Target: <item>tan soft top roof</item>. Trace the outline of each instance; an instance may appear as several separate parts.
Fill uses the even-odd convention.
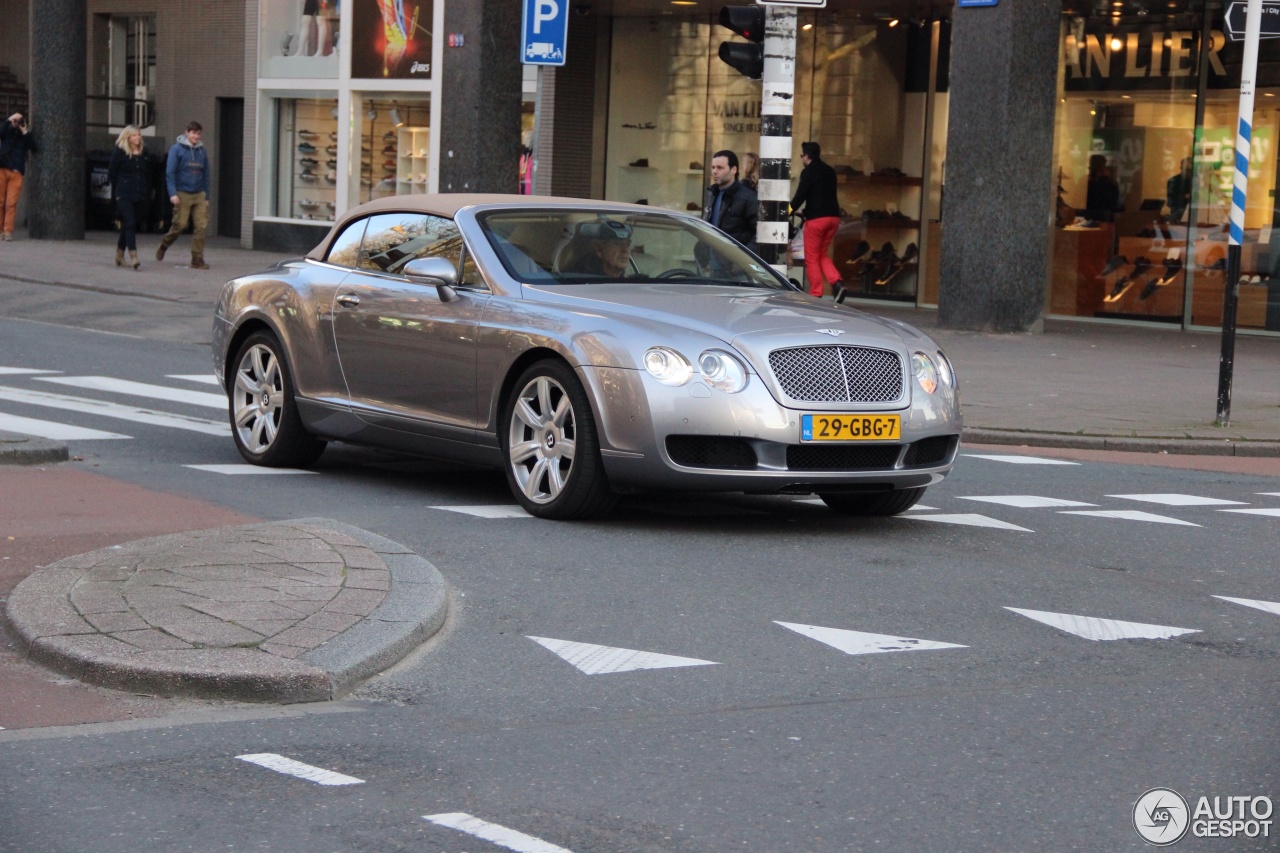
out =
[[[319,261],[326,256],[331,240],[350,222],[374,213],[387,212],[415,212],[453,218],[461,208],[479,205],[505,205],[525,203],[538,204],[584,205],[605,206],[611,208],[631,208],[654,210],[643,206],[587,199],[564,197],[524,195],[520,194],[441,193],[437,194],[416,194],[391,196],[364,203],[347,211],[334,225],[325,237],[306,257]]]

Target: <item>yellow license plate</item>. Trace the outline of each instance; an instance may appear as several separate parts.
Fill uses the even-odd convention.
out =
[[[888,441],[900,439],[900,415],[872,415],[841,413],[828,414],[806,414],[801,417],[802,434],[800,439],[805,442],[872,440]]]

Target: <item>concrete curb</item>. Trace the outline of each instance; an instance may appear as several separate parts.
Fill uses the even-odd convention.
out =
[[[162,536],[71,557],[40,569],[17,586],[7,601],[6,613],[19,650],[33,661],[85,681],[112,688],[166,695],[186,695],[244,701],[288,703],[331,700],[341,697],[365,679],[396,662],[442,628],[448,612],[447,583],[434,566],[397,543],[355,527],[326,519],[313,518]],[[390,583],[379,605],[330,638],[319,636],[304,653],[291,657],[271,650],[277,643],[267,642],[251,647],[223,643],[220,647],[195,647],[172,636],[172,645],[157,644],[154,638],[134,646],[121,639],[145,631],[99,628],[105,622],[142,621],[136,612],[102,602],[122,598],[126,581],[141,571],[159,572],[177,570],[199,580],[202,570],[211,570],[206,582],[237,588],[235,579],[219,579],[219,574],[248,570],[235,562],[207,563],[196,546],[221,540],[265,553],[279,547],[261,542],[268,533],[293,542],[295,565],[314,560],[320,543],[348,556],[342,576],[368,574],[369,565],[351,565],[351,558],[372,551],[390,573]],[[369,594],[370,587],[357,585],[336,594]]]
[[[1134,437],[1102,436],[1015,430],[1005,430],[982,428],[965,428],[962,432],[962,441],[966,443],[1118,451],[1216,456],[1259,457],[1280,457],[1280,442],[1202,439],[1175,439],[1164,437]]]
[[[0,465],[34,465],[63,462],[70,459],[66,443],[6,432],[0,432]]]

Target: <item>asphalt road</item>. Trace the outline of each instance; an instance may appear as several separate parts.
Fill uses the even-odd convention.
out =
[[[474,515],[513,504],[499,473],[336,446],[310,474],[239,476],[186,466],[239,464],[230,437],[192,428],[223,416],[199,396],[139,397],[137,387],[67,378],[90,376],[209,394],[207,348],[0,320],[0,368],[57,371],[0,375],[0,413],[130,436],[73,441],[63,478],[92,477],[96,501],[174,510],[166,524],[329,516],[404,543],[437,566],[452,585],[454,608],[441,636],[344,702],[279,709],[130,697],[127,714],[97,691],[99,724],[64,726],[27,704],[0,735],[0,850],[554,850],[594,851],[1121,850],[1145,847],[1132,826],[1133,802],[1150,787],[1167,786],[1187,797],[1280,796],[1275,744],[1280,617],[1259,607],[1280,599],[1275,577],[1276,516],[1236,511],[1280,508],[1280,468],[1265,460],[1195,460],[1203,469],[1132,464],[1133,458],[1063,451],[1030,455],[1067,464],[1017,464],[1008,448],[967,448],[953,475],[903,518],[851,520],[795,498],[654,496],[626,501],[612,518],[584,524]],[[102,409],[78,411],[48,394],[147,408],[189,420],[187,426],[124,420]],[[269,752],[360,782],[325,785],[236,758]],[[585,644],[683,658],[660,668],[591,672],[592,666],[657,660],[570,645]],[[1187,839],[1177,849],[1275,849],[1273,839]],[[12,508],[39,475],[0,478],[0,497]],[[142,528],[137,521],[99,530],[94,542]],[[3,554],[30,562],[19,532]],[[496,829],[441,816],[459,813],[493,823]],[[1093,639],[1138,633],[1165,638]]]

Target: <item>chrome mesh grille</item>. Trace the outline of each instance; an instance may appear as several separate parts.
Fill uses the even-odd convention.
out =
[[[899,356],[892,351],[856,346],[815,346],[775,350],[769,354],[770,366],[785,394],[793,400],[804,402],[852,402],[879,403],[899,400],[903,393],[903,371]]]

